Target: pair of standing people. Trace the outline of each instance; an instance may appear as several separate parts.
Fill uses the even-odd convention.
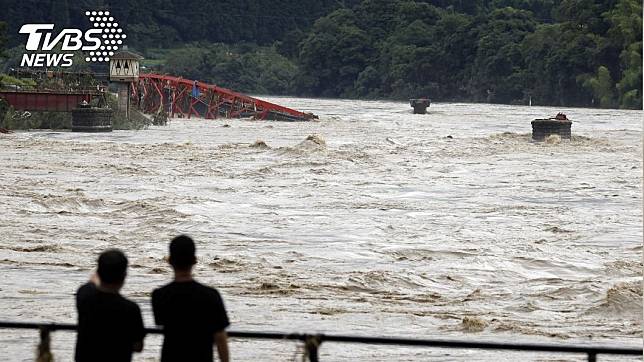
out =
[[[195,245],[190,237],[182,235],[171,240],[169,261],[174,271],[174,281],[153,291],[152,296],[153,311],[156,324],[164,327],[164,338],[161,357],[161,362],[184,361],[213,361],[213,343],[217,346],[218,354],[221,361],[229,362],[229,356],[226,330],[229,322],[222,299],[217,290],[198,283],[192,277],[192,268],[196,264]],[[75,356],[76,362],[95,361],[131,361],[132,353],[142,351],[145,333],[140,309],[137,304],[122,297],[119,292],[124,283],[128,260],[120,250],[112,249],[104,252],[99,256],[96,276],[77,290],[76,301],[78,316],[78,330]]]

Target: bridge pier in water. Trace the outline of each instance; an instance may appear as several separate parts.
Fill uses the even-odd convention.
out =
[[[117,105],[117,111],[124,115],[127,120],[130,116],[130,83],[117,82],[117,88],[118,86],[117,95],[118,100]]]
[[[82,106],[72,110],[72,132],[111,132],[113,129],[113,125],[112,121],[113,111],[109,108],[84,107]]]
[[[430,100],[426,98],[422,98],[420,99],[410,99],[410,104],[412,108],[413,106],[413,113],[416,114],[425,114],[427,113],[426,109],[430,106]]]
[[[571,140],[571,129],[572,121],[568,119],[565,114],[561,113],[554,117],[546,119],[536,119],[531,122],[532,128],[532,139],[536,141],[543,141],[551,135],[556,135],[563,139]]]

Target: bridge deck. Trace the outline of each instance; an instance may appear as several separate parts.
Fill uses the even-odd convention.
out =
[[[71,112],[72,109],[77,108],[78,104],[83,101],[90,102],[92,98],[97,96],[101,93],[96,90],[77,91],[51,90],[0,90],[0,98],[5,99],[15,110],[39,111],[62,112]]]

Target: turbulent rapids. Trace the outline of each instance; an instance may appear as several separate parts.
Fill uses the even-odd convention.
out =
[[[122,293],[141,304],[147,326],[153,324],[149,301],[151,289],[167,281],[170,272],[164,259],[168,240],[180,232],[190,233],[198,243],[197,278],[221,290],[234,328],[254,330],[313,331],[370,335],[553,342],[642,344],[642,155],[640,111],[564,109],[575,120],[573,138],[531,142],[530,121],[544,114],[556,114],[560,109],[464,104],[433,104],[428,115],[412,115],[406,103],[275,98],[271,101],[320,115],[321,122],[269,122],[171,119],[169,126],[107,134],[73,134],[69,132],[20,132],[0,135],[1,194],[3,209],[0,272],[3,277],[1,319],[75,322],[74,291],[90,275],[97,253],[108,247],[119,247],[129,255],[132,267]],[[325,360],[423,360],[447,357],[444,350],[327,344],[321,352]],[[230,345],[235,360],[292,360],[297,345],[235,341]],[[33,358],[33,332],[0,331],[0,354],[23,360]],[[449,358],[500,360],[526,359],[524,354],[452,350]],[[52,346],[59,360],[71,359],[75,335],[56,334]],[[150,337],[140,361],[158,358],[160,338]],[[558,359],[562,356],[542,355],[539,360]]]

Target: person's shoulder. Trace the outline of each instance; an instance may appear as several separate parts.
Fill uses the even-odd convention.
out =
[[[164,285],[153,290],[152,295],[152,299],[157,298],[162,295],[164,295],[172,291],[173,289],[173,282],[171,282]]]
[[[193,284],[195,289],[199,289],[205,291],[210,291],[215,290],[215,289],[207,285],[201,283],[195,280],[193,280],[192,283]]]
[[[126,308],[134,311],[140,313],[140,308],[137,303],[121,295],[121,302],[125,307]]]
[[[92,291],[97,289],[95,284],[91,282],[87,282],[83,284],[78,288],[77,292],[84,291]]]
[[[221,299],[220,293],[219,292],[216,288],[205,285],[195,281],[196,288],[198,288],[202,293]]]
[[[76,292],[77,297],[83,297],[89,295],[95,294],[97,291],[96,285],[90,282],[87,282],[79,287]]]

